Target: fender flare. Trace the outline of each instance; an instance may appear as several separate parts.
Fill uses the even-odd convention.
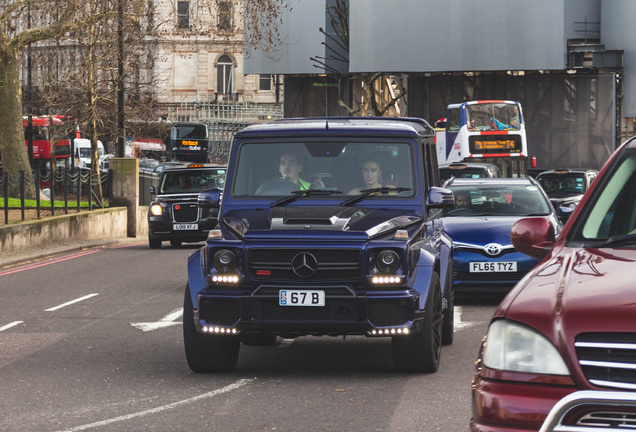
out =
[[[192,299],[192,304],[198,309],[198,294],[206,288],[206,268],[205,264],[203,247],[189,256],[187,260],[187,266],[188,282]]]

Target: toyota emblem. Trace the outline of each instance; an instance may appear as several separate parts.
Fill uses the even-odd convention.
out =
[[[484,250],[488,255],[495,256],[500,254],[502,250],[502,245],[501,245],[497,243],[491,243],[484,246]]]
[[[318,263],[316,257],[312,254],[308,252],[301,252],[294,256],[291,263],[293,271],[296,275],[302,278],[308,278],[314,275],[317,269]]]

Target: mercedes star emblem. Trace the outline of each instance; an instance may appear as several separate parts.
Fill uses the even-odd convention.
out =
[[[302,278],[306,278],[310,277],[314,275],[317,269],[318,263],[316,257],[312,254],[308,252],[301,252],[294,256],[292,260],[292,268],[294,273],[298,276]]]

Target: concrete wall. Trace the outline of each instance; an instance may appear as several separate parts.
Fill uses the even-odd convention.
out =
[[[103,240],[130,237],[128,226],[128,212],[126,207],[115,207],[113,208],[103,209],[45,218],[39,220],[0,226],[0,254],[6,254],[17,253],[36,248],[95,240]],[[148,233],[147,226],[147,207],[140,207],[136,218],[137,232],[132,237],[146,237]]]

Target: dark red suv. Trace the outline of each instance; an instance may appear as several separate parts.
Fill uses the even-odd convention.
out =
[[[527,254],[543,258],[539,265],[524,277],[503,301],[494,315],[479,354],[472,388],[473,412],[470,430],[484,432],[538,431],[551,408],[563,397],[578,390],[636,391],[636,284],[631,273],[636,270],[636,137],[624,143],[608,161],[556,240],[551,225],[543,218],[527,218],[519,221],[512,227],[511,240],[516,249]],[[611,407],[599,406],[577,412],[566,419],[568,427],[579,428],[613,417]]]

